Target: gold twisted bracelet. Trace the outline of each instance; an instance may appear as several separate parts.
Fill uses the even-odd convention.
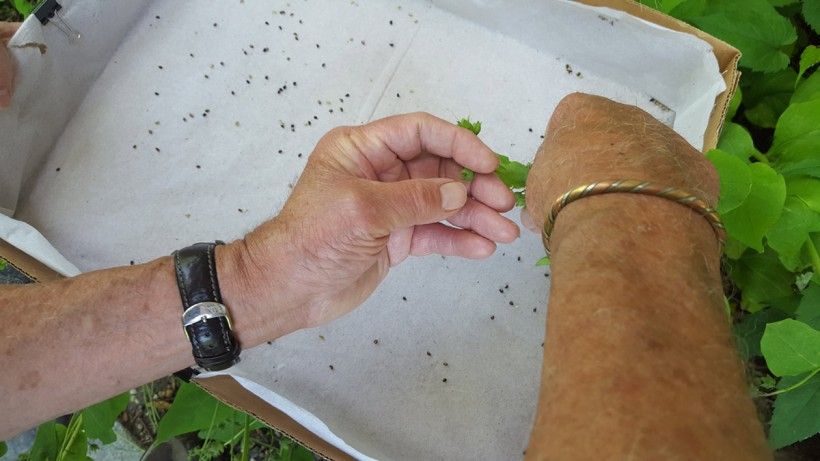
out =
[[[705,218],[713,228],[720,246],[724,245],[726,232],[719,215],[705,200],[686,191],[639,180],[623,180],[602,181],[576,187],[561,196],[554,202],[547,220],[542,231],[542,240],[548,256],[550,255],[550,237],[554,227],[556,218],[559,212],[570,203],[585,197],[610,193],[632,193],[655,196],[674,201],[691,209]]]

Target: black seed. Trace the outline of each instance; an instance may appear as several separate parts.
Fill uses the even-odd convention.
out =
[[[449,366],[447,362],[443,362],[443,366],[447,367],[448,366]]]
[[[243,50],[244,55],[248,55],[248,52],[245,50]]]
[[[278,151],[279,154],[282,154],[283,152],[280,148]]]
[[[225,63],[224,65],[224,62],[220,61],[219,65],[224,67]]]
[[[149,129],[148,132],[151,136],[153,133],[153,131]]]
[[[210,109],[207,109],[206,107],[205,112],[206,113],[210,113]]]
[[[204,74],[204,77],[207,79],[209,79],[209,75],[208,74]]]
[[[504,290],[503,289],[499,289],[499,292],[503,294],[504,292]]]
[[[203,117],[207,117],[208,114],[203,112],[202,115]]]
[[[242,213],[245,211],[241,208],[238,208],[238,212]]]
[[[509,289],[509,284],[505,284],[505,288],[504,286],[505,289]]]
[[[426,355],[432,357],[432,354],[428,351],[427,350]]]
[[[271,341],[267,341],[268,346],[269,345],[272,345],[272,342]]]
[[[521,257],[519,255],[517,258],[517,261],[521,262],[519,261],[521,261]]]
[[[373,342],[373,344],[377,345],[379,344],[379,340],[378,339],[374,339]]]
[[[162,65],[159,65],[158,68],[159,69],[161,70],[164,69]]]
[[[246,83],[249,84],[251,83],[250,80],[246,79]]]
[[[135,143],[132,147],[133,149],[137,149],[137,145]]]
[[[193,53],[189,53],[189,55],[192,59],[194,56],[194,54]]]
[[[218,23],[214,22],[216,23],[213,23],[213,27],[218,27]]]
[[[156,152],[160,152],[160,148],[156,147],[155,148]]]
[[[320,48],[320,46],[318,43],[315,45],[318,50]]]
[[[537,312],[537,308],[533,308],[533,312],[536,313]]]
[[[446,383],[447,382],[447,378],[443,378],[442,381],[442,382]]]
[[[280,24],[278,27],[279,30],[283,30],[282,26]]]
[[[321,67],[325,68],[326,66],[326,64],[324,63],[322,63]]]
[[[160,19],[160,16],[158,15],[155,16],[156,19]]]
[[[389,43],[390,48],[391,47],[394,47],[394,43]]]
[[[389,23],[391,25],[393,25],[393,20],[390,20]]]
[[[302,157],[302,153],[300,153],[296,156],[300,158]]]
[[[346,98],[349,98],[350,96],[349,92],[348,94],[347,92],[345,95]]]
[[[534,129],[530,128],[527,130],[531,133],[534,131],[532,130]]]
[[[343,107],[341,107],[339,108],[340,112],[344,112],[344,111]]]
[[[196,167],[197,169],[201,169],[201,165],[198,165],[197,163]]]
[[[494,314],[493,316],[492,314],[490,317],[491,320],[494,320],[495,318]]]
[[[286,57],[286,60],[289,61],[292,59],[290,57]]]
[[[398,93],[396,93],[396,97],[399,98],[400,98],[400,94]]]
[[[159,96],[159,92],[154,92],[155,96]]]
[[[318,120],[318,116],[315,115],[313,116],[314,120]]]
[[[510,306],[514,306],[514,305],[513,301],[510,301],[509,304]]]
[[[333,113],[335,111],[333,109],[329,109],[329,113]]]
[[[268,26],[270,25],[269,21],[265,21],[265,25],[269,25]]]
[[[404,301],[408,301],[407,300],[406,296],[402,296],[402,300]]]
[[[297,82],[295,80],[293,83],[294,88],[295,87],[297,86]]]
[[[270,48],[266,47],[261,50],[265,53],[266,53],[270,50],[268,49]]]
[[[265,75],[264,78],[265,80],[269,80],[269,76],[267,75]]]
[[[544,135],[540,135],[540,138],[543,139],[544,139]]]
[[[55,171],[58,172],[61,170],[60,166],[59,168],[58,166]]]
[[[363,46],[366,45],[365,41],[363,40],[361,40],[361,43]]]
[[[332,371],[334,370],[334,366],[333,365],[329,365],[329,369]]]
[[[231,92],[232,93],[230,94],[235,96],[236,95],[235,91],[232,90]]]

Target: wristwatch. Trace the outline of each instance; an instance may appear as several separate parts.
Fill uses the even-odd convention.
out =
[[[183,306],[182,322],[185,333],[192,345],[195,362],[201,368],[207,371],[217,371],[226,369],[239,362],[241,348],[234,335],[228,309],[222,302],[215,262],[215,247],[224,243],[218,241],[214,243],[198,243],[173,253],[176,278]]]

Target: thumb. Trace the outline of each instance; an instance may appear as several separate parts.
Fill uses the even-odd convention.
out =
[[[374,183],[373,197],[377,211],[385,220],[384,224],[391,230],[406,228],[416,225],[433,223],[444,220],[453,215],[464,206],[467,200],[467,190],[465,185],[458,181],[442,178],[430,178],[428,179],[413,179],[394,182],[382,182]]]

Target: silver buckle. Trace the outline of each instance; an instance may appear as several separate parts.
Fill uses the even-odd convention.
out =
[[[226,306],[222,304],[214,302],[202,302],[193,305],[186,309],[182,316],[182,322],[186,336],[190,340],[187,329],[186,327],[194,324],[200,321],[212,318],[224,317],[227,321],[229,328],[233,329],[228,310]]]

